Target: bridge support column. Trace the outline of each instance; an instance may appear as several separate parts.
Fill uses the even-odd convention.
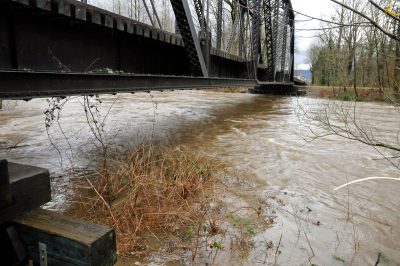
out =
[[[267,68],[266,71],[266,76],[268,81],[276,81],[274,80],[275,68],[275,52],[276,50],[274,46],[274,34],[272,17],[273,11],[273,7],[271,4],[271,0],[264,0],[263,3],[264,18],[265,36],[266,59]]]
[[[251,93],[258,94],[263,94],[284,95],[291,95],[295,96],[303,94],[304,93],[299,92],[298,87],[295,86],[291,83],[275,83],[277,84],[271,83],[267,83],[269,84],[263,84],[251,90]]]

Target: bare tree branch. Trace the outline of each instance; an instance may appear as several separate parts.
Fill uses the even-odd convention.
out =
[[[369,0],[369,1],[371,4],[382,12],[389,16],[390,17],[400,22],[400,19],[398,17],[394,16],[391,14],[385,11],[385,10],[372,0]]]
[[[353,12],[366,19],[367,20],[378,29],[383,33],[389,37],[395,40],[400,41],[400,38],[384,29],[374,20],[368,16],[357,10],[347,5],[336,0],[329,0]]]

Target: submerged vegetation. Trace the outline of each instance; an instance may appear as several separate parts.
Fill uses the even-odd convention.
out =
[[[116,230],[118,254],[123,258],[145,259],[154,252],[161,252],[171,260],[185,260],[189,263],[212,263],[227,254],[240,260],[248,258],[255,244],[254,240],[259,230],[265,230],[274,224],[274,218],[263,218],[261,206],[255,208],[255,203],[238,207],[227,204],[222,198],[240,187],[225,187],[231,177],[225,176],[226,167],[224,163],[205,154],[191,151],[183,147],[167,147],[154,145],[150,143],[143,143],[133,150],[113,159],[107,158],[108,166],[90,175],[86,175],[73,181],[75,207],[70,211],[74,216],[111,227]],[[266,243],[262,241],[261,245],[266,245],[265,261],[274,249],[279,249],[279,245],[270,241]],[[276,253],[272,259],[277,260],[280,254]]]
[[[101,170],[96,174],[78,182],[74,186],[78,196],[76,200],[79,210],[76,214],[97,223],[108,225],[116,229],[119,254],[133,254],[138,251],[146,250],[145,232],[160,236],[170,234],[174,232],[184,232],[193,233],[195,224],[201,223],[204,218],[202,209],[212,194],[218,174],[223,168],[222,164],[203,155],[180,148],[158,148],[150,144],[141,144],[134,150],[119,158],[109,161],[110,166]]]

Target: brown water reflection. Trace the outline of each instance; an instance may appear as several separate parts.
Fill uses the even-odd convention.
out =
[[[239,174],[242,185],[237,195],[228,194],[224,201],[241,206],[262,204],[263,216],[276,216],[275,225],[268,229],[257,228],[252,240],[253,245],[244,259],[232,255],[227,247],[213,263],[239,265],[274,264],[275,255],[265,250],[265,243],[272,241],[275,247],[282,236],[277,264],[282,265],[374,265],[378,257],[378,253],[382,251],[381,265],[400,265],[400,211],[399,184],[390,181],[368,182],[335,192],[333,188],[350,180],[371,176],[398,176],[398,172],[381,160],[374,150],[359,144],[334,137],[324,138],[307,144],[299,135],[300,127],[295,112],[298,104],[317,104],[323,100],[318,100],[243,94],[234,94],[200,91],[140,93],[135,95],[101,96],[101,111],[106,112],[118,96],[117,102],[112,109],[105,125],[107,137],[115,152],[133,145],[146,136],[175,145],[182,144],[229,162],[231,176]],[[39,99],[28,102],[16,101],[5,101],[0,116],[0,156],[10,160],[49,168],[53,176],[53,201],[49,208],[65,208],[69,190],[67,169],[70,163],[85,169],[96,164],[99,157],[84,116],[80,98],[74,98],[66,104],[61,116],[62,129],[71,143],[71,149],[57,126],[51,127],[49,133],[64,157],[62,167],[57,152],[50,144],[45,129],[43,112],[48,106],[46,99]],[[397,131],[400,127],[397,110],[390,106],[374,103],[364,103],[363,116],[375,126],[388,134]],[[164,264],[153,260],[152,265]],[[4,149],[16,144],[16,148]]]

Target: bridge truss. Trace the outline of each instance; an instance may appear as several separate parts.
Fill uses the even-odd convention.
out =
[[[293,82],[294,50],[294,14],[290,0],[232,0],[232,25],[225,25],[223,0],[216,0],[214,19],[210,19],[209,0],[169,0],[176,19],[177,32],[173,33],[163,30],[157,12],[152,19],[150,7],[155,9],[153,0],[146,7],[151,23],[150,25],[74,0],[0,0],[0,98],[28,98],[86,94],[129,92],[157,89],[178,89],[225,86],[291,86]],[[228,35],[226,41],[223,40],[223,34]]]

